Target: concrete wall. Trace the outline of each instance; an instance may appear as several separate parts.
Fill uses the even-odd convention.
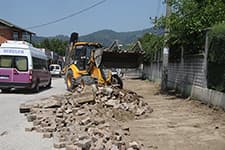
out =
[[[214,106],[218,106],[223,108],[224,110],[225,108],[225,93],[220,92],[213,90],[205,88],[204,88],[197,86],[193,86],[191,92],[191,98],[195,99],[200,100],[205,103],[208,104],[210,104]]]
[[[182,61],[177,63],[178,62],[170,63],[168,65],[168,82],[167,84],[169,89],[175,89],[179,91],[185,96],[189,96],[191,93],[191,89],[193,85],[196,86],[203,87],[201,88],[205,88],[207,87],[207,83],[205,70],[204,57],[203,55],[193,55],[191,56],[187,56],[180,60]]]
[[[212,104],[210,105],[221,107],[225,110],[225,93],[220,92],[213,90],[207,88],[207,75],[206,66],[205,62],[204,55],[194,55],[190,56],[187,56],[180,60],[182,61],[178,63],[169,63],[168,66],[168,88],[171,89],[175,89],[180,92],[185,96],[189,96],[194,99],[199,100],[207,104]]]
[[[152,62],[152,63],[147,65],[145,64],[143,68],[144,77],[152,81],[159,81],[159,82],[161,81],[162,71],[162,62]]]
[[[120,71],[123,75],[124,78],[135,78],[133,79],[137,78],[135,79],[139,78],[142,78],[143,76],[143,69],[139,68],[129,69],[123,69],[125,68],[121,69],[121,71]]]
[[[207,88],[206,67],[204,56],[205,55],[201,54],[199,55],[195,55],[183,57],[180,62],[170,62],[168,65],[168,88],[170,89],[174,89],[180,92],[185,96],[189,96],[194,99],[199,100],[207,104],[210,104],[214,106],[218,106],[223,108],[224,110],[225,108],[225,93],[220,92],[213,90]],[[143,68],[143,72],[145,77],[153,81],[161,81],[162,69],[162,62],[155,62],[148,65],[145,64]]]

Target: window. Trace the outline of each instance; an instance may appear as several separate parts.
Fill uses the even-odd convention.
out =
[[[25,41],[30,42],[30,34],[27,32],[23,32],[22,35],[22,40]]]
[[[15,66],[17,70],[22,71],[27,71],[28,69],[27,57],[23,56],[16,56],[15,59]]]
[[[54,66],[50,66],[50,71],[54,70]]]
[[[0,56],[0,67],[5,68],[12,68],[13,66],[13,56]]]
[[[47,70],[47,60],[42,59],[38,58],[32,57],[33,63],[33,69],[38,69]]]
[[[92,51],[91,47],[87,47],[86,56],[88,60],[91,56],[91,49]]]
[[[13,34],[13,40],[19,40],[19,32],[14,31]]]
[[[80,58],[86,55],[86,46],[80,45],[78,47],[77,45],[75,49],[75,53],[74,58],[75,56],[74,60],[77,60],[82,59]]]
[[[3,68],[15,68],[20,71],[27,71],[28,69],[28,61],[26,56],[0,56],[0,67]]]

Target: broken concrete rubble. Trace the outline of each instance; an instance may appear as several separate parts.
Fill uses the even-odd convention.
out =
[[[130,142],[129,140],[129,127],[120,126],[120,121],[125,121],[143,116],[154,111],[141,98],[141,97],[133,91],[109,87],[105,88],[101,87],[96,92],[94,99],[90,99],[84,100],[83,98],[79,98],[77,94],[66,94],[63,96],[55,96],[48,99],[41,100],[39,103],[35,102],[32,106],[32,103],[26,104],[27,103],[21,105],[20,112],[25,114],[29,122],[33,122],[33,127],[29,128],[26,128],[26,131],[34,131],[43,133],[43,138],[53,138],[54,143],[53,146],[58,149],[62,148],[66,148],[66,150],[72,150],[79,149],[86,150],[90,149],[95,150],[113,149],[117,150],[134,149],[141,149],[143,148],[140,143],[134,141]],[[86,94],[82,94],[79,96],[83,96]]]

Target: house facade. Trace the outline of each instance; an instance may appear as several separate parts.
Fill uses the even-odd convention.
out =
[[[13,40],[22,41],[26,41],[30,43],[31,43],[32,37],[35,33],[32,32],[17,26],[18,25],[15,25],[9,22],[2,19],[0,19],[0,44],[6,41],[7,40]]]

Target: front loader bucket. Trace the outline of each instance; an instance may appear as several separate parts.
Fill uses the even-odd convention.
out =
[[[143,59],[143,54],[138,52],[132,51],[109,51],[105,50],[107,51],[103,51],[102,58],[102,62],[101,62],[105,69],[106,68],[138,68],[141,63],[142,63]]]
[[[115,68],[138,68],[143,61],[144,52],[142,48],[141,43],[138,41],[130,50],[126,50],[120,49],[120,48],[117,41],[114,41],[110,47],[108,48],[104,48],[96,49],[94,57],[96,66],[99,67],[100,65],[104,67],[102,68],[110,68],[108,69]]]

